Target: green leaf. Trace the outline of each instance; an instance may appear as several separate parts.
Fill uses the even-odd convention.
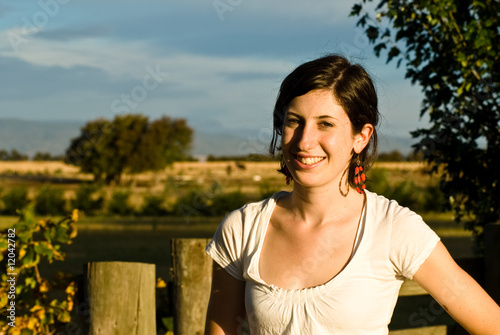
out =
[[[39,255],[35,252],[33,247],[28,247],[25,255],[22,260],[22,262],[23,266],[28,268],[36,265],[39,263],[40,259]]]
[[[358,4],[355,4],[351,9],[351,11],[349,15],[350,16],[355,16],[359,15],[362,9],[362,5]]]
[[[25,281],[26,286],[30,287],[32,289],[36,287],[37,283],[36,279],[33,277],[27,277],[26,276]]]
[[[0,234],[0,253],[3,253],[8,248],[8,244],[7,235],[4,234]]]
[[[166,317],[161,319],[163,324],[167,330],[168,331],[173,331],[174,329],[174,324],[173,317]]]
[[[366,30],[366,34],[370,41],[374,41],[378,38],[379,34],[379,31],[377,27],[373,26],[369,26]]]
[[[35,252],[41,255],[41,256],[45,256],[47,257],[49,261],[51,261],[54,255],[54,251],[52,245],[51,246],[48,242],[42,241],[44,242],[37,242],[34,247]]]

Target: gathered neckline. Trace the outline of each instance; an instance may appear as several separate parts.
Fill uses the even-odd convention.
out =
[[[270,219],[280,197],[290,193],[285,191],[281,191],[273,194],[266,205],[264,223],[262,227],[261,236],[255,257],[252,266],[256,268],[252,271],[256,276],[258,278],[253,278],[261,287],[266,288],[269,292],[286,298],[287,296],[291,298],[297,295],[305,296],[321,294],[331,287],[340,282],[346,277],[352,267],[354,262],[358,257],[360,246],[362,242],[366,223],[366,216],[370,192],[365,190],[366,197],[358,225],[353,250],[346,264],[342,269],[342,270],[325,283],[310,287],[295,289],[286,289],[266,282],[261,278],[260,273],[259,266],[262,248],[267,230],[270,223]]]

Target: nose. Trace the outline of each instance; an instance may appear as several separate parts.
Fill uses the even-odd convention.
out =
[[[297,146],[300,151],[306,151],[311,149],[314,148],[317,142],[317,134],[313,127],[310,125],[306,124],[301,127],[298,130],[297,135],[296,133],[297,138],[296,140]]]

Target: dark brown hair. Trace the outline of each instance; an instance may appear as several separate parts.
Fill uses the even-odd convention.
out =
[[[378,100],[373,83],[368,73],[360,65],[352,64],[345,58],[339,55],[331,54],[305,63],[299,66],[283,80],[277,98],[273,114],[273,135],[269,150],[273,158],[276,151],[281,149],[279,142],[282,134],[284,119],[288,105],[295,98],[317,89],[330,90],[337,101],[342,107],[348,116],[352,125],[353,134],[358,134],[367,123],[376,127],[379,121]],[[353,155],[350,164],[348,178],[350,185],[354,187],[354,169],[358,158],[365,170],[370,167],[377,148],[377,133],[375,128],[370,141],[359,155]],[[284,174],[284,165],[280,171]]]

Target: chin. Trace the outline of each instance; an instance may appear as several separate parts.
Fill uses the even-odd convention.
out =
[[[295,183],[299,186],[307,188],[322,187],[328,184],[328,183],[323,180],[319,180],[315,178],[296,178],[298,179],[294,179],[294,183]]]

